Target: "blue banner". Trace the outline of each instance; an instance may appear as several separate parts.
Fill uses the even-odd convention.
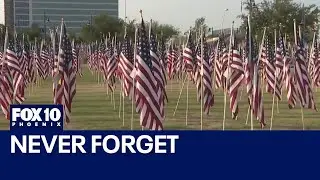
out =
[[[308,131],[304,132],[296,131],[176,131],[153,132],[147,131],[64,131],[60,133],[45,132],[39,133],[26,133],[7,131],[0,131],[0,165],[1,179],[113,179],[217,179],[319,179],[320,147],[320,131]],[[123,144],[126,144],[125,151],[123,151]],[[85,153],[81,151],[82,146]],[[77,146],[73,147],[74,142]]]
[[[160,132],[148,131],[63,131],[63,120],[64,114],[62,106],[56,105],[13,105],[10,110],[10,131],[0,131],[0,163],[1,179],[45,179],[153,179],[197,179],[237,179],[241,178],[250,179],[255,178],[280,179],[308,179],[307,177],[319,177],[318,173],[320,158],[320,132],[316,131],[225,131],[164,131]]]

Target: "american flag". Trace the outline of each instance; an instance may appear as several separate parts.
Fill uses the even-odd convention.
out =
[[[201,48],[200,41],[198,41],[198,45],[196,47],[196,51],[195,49],[196,55],[196,60],[194,70],[194,76],[193,74],[194,81],[196,85],[197,93],[197,101],[200,101],[201,99],[201,73],[200,75],[201,71]]]
[[[23,91],[24,85],[24,76],[21,70],[20,63],[18,59],[17,55],[14,48],[14,42],[8,35],[8,46],[6,50],[5,60],[6,62],[12,78],[13,86],[14,90],[13,93],[13,97],[17,102],[18,103],[22,103],[24,100],[24,89]]]
[[[63,20],[61,24],[60,39],[58,56],[57,73],[55,76],[55,83],[54,87],[55,87],[54,93],[55,97],[55,103],[58,104],[62,104],[64,108],[64,118],[67,123],[69,123],[71,118],[71,108],[73,97],[75,93],[75,80],[72,76],[73,71],[72,64],[73,57],[72,56],[72,48],[71,43],[67,36],[66,32],[66,28],[64,23]]]
[[[133,90],[133,80],[131,76],[130,75],[133,69],[134,64],[134,58],[133,49],[130,43],[130,40],[127,34],[126,33],[123,41],[120,57],[119,65],[122,76],[122,80],[123,80],[122,84],[123,88],[122,88],[125,95],[125,96],[129,96],[131,98]]]
[[[189,76],[190,79],[192,76],[192,72],[194,68],[194,63],[195,59],[194,55],[195,51],[195,47],[193,43],[192,34],[190,30],[187,43],[185,48],[184,49],[183,54],[183,58],[185,66],[185,69]]]
[[[252,107],[253,113],[257,118],[260,122],[261,128],[265,127],[266,123],[265,122],[263,101],[261,85],[259,81],[260,81],[258,69],[258,64],[254,64],[254,70],[253,83],[253,87],[252,100],[253,98]]]
[[[177,78],[180,79],[182,78],[182,72],[184,71],[183,67],[184,69],[183,65],[184,67],[183,58],[183,48],[181,47],[182,48],[178,48],[177,51],[177,58],[175,62],[175,70],[176,74],[175,72]]]
[[[230,109],[232,113],[232,118],[235,119],[238,115],[239,110],[238,105],[238,90],[241,85],[244,78],[244,72],[242,59],[240,53],[237,48],[237,42],[235,38],[236,37],[232,37],[234,38],[232,47],[231,52],[230,62],[229,69],[230,72],[228,74],[230,73],[229,80],[229,84],[228,88],[230,97]]]
[[[166,74],[167,63],[166,60],[167,60],[166,57],[166,49],[164,36],[162,35],[160,43],[159,41],[160,46],[158,47],[159,57],[161,62],[161,66],[162,68],[163,74]],[[165,80],[165,84],[167,84],[167,81],[166,76],[164,76]]]
[[[289,52],[285,50],[284,63],[283,78],[285,83],[285,87],[287,91],[287,98],[289,110],[295,107],[296,103],[296,92],[295,79],[294,70],[292,67],[294,66],[294,62],[293,61],[290,57],[289,54]]]
[[[84,76],[82,74],[82,72],[81,65],[79,55],[80,55],[79,52],[80,46],[76,44],[74,40],[73,39],[72,46],[73,62],[73,67],[75,70],[76,74],[79,74],[80,77]]]
[[[281,99],[282,91],[283,74],[284,62],[285,48],[283,35],[281,30],[279,30],[279,33],[278,38],[276,44],[277,44],[276,53],[276,61],[275,65],[276,69],[276,81],[277,79],[276,86],[277,91],[276,93],[278,94],[278,91],[280,94],[276,96],[278,96],[279,101]]]
[[[295,55],[296,62],[295,65],[295,74],[297,85],[297,89],[300,101],[302,106],[305,107],[316,110],[316,106],[314,101],[313,94],[311,87],[311,85],[307,70],[306,61],[306,53],[304,47],[303,41],[303,37],[300,37]]]
[[[252,56],[250,60],[249,57],[249,50],[250,46],[249,37],[250,36],[249,31],[249,24],[247,21],[246,32],[245,48],[244,52],[246,56],[244,66],[245,77],[245,81],[248,97],[249,104],[251,107],[252,109],[252,98],[253,82],[252,84],[253,76],[253,65]],[[251,40],[251,47],[254,47],[252,46],[253,42],[251,38]]]
[[[10,114],[9,110],[10,106],[13,102],[13,96],[14,90],[13,81],[8,64],[6,54],[7,51],[5,51],[2,58],[2,64],[0,76],[0,103],[2,111],[7,119],[9,120],[10,118]],[[6,47],[7,46],[8,36],[8,31],[6,31],[5,44],[4,46]]]
[[[208,50],[208,46],[206,41],[205,34],[203,34],[202,41],[202,49],[203,50],[199,50],[198,57],[200,57],[200,61],[201,67],[200,72],[202,80],[203,86],[203,99],[204,105],[203,103],[205,113],[209,114],[210,108],[213,106],[214,102],[214,96],[212,90],[212,78],[211,76],[212,68],[209,57]]]
[[[43,79],[46,79],[48,77],[49,73],[49,59],[50,59],[48,46],[47,45],[43,40],[42,43],[42,44],[40,56],[40,60],[42,71]]]
[[[219,37],[218,46],[218,51],[217,58],[214,63],[215,63],[215,67],[214,65],[215,71],[215,88],[218,89],[222,86],[222,63],[224,60],[224,58],[227,58],[227,51],[225,43],[223,38],[221,37]]]
[[[152,61],[152,68],[155,79],[157,83],[158,88],[157,93],[159,97],[159,103],[160,111],[162,119],[164,119],[164,111],[165,99],[167,99],[167,96],[165,86],[165,75],[162,70],[161,66],[160,59],[157,52],[157,44],[155,36],[151,27],[150,25],[150,57]]]
[[[28,70],[29,71],[29,75],[30,83],[35,83],[36,81],[36,74],[37,70],[36,65],[35,63],[37,62],[39,58],[36,46],[36,45],[35,43],[32,49],[32,55],[30,59]]]
[[[312,67],[308,68],[310,69],[310,75],[313,81],[313,84],[318,87],[320,87],[320,57],[319,52],[320,54],[320,48],[318,46],[318,41],[317,43],[318,37],[316,33],[314,35],[314,41],[312,51],[312,55],[310,65]]]
[[[2,64],[0,76],[0,103],[2,111],[7,119],[9,120],[10,118],[10,114],[9,110],[10,106],[13,102],[13,87],[12,80],[9,69],[8,68],[7,63],[4,59],[2,62]]]
[[[107,82],[107,61],[106,46],[105,42],[103,42],[101,41],[99,48],[99,62],[100,62],[99,66],[101,69],[100,71],[102,72],[102,76],[103,76],[105,82]]]
[[[257,45],[256,41],[255,43],[252,36],[249,32],[249,22],[247,22],[246,41],[246,46],[245,44],[247,57],[246,59],[244,71],[245,71],[245,81],[246,81],[249,104],[255,117],[260,121],[260,124],[262,128],[267,124],[265,124],[264,113],[264,108],[263,103],[261,86],[259,80],[260,80],[259,75],[259,63],[258,50],[256,43]],[[251,52],[249,51],[250,45],[251,44]],[[249,39],[252,39],[250,44]]]
[[[114,90],[113,88],[115,81],[115,77],[114,77],[116,69],[117,69],[117,58],[118,58],[116,46],[115,42],[111,45],[109,42],[109,46],[107,48],[107,73],[107,81],[108,85],[112,92]]]
[[[37,40],[35,40],[35,47],[34,49],[35,53],[34,64],[35,62],[36,71],[38,76],[43,78],[44,76],[44,72],[43,65],[41,57],[41,52],[40,48],[42,47],[39,47],[39,42],[38,44]]]
[[[169,50],[167,52],[167,70],[169,79],[173,79],[174,77],[176,68],[175,68],[177,56],[176,57],[176,52],[175,48],[173,44],[172,43],[169,47]]]
[[[223,88],[224,89],[225,89],[226,83],[226,77],[222,74],[227,71],[228,63],[229,54],[226,46],[223,41],[222,44],[223,42],[222,47],[222,52],[221,56],[222,54],[220,61],[221,69],[220,67],[221,77],[220,75],[221,80],[221,84]],[[222,36],[224,37],[223,34]]]
[[[69,79],[70,91],[70,104],[71,104],[74,98],[76,93],[76,86],[77,68],[77,64],[76,64],[78,57],[77,53],[75,49],[76,49],[76,45],[74,42],[66,47],[70,48],[67,53],[70,53],[70,54],[68,54],[68,58],[70,58],[70,59],[67,60],[68,66],[67,68],[68,72]],[[70,113],[71,111],[71,105],[70,106]],[[71,53],[72,57],[72,59],[70,56]],[[67,43],[70,43],[70,39],[69,42]],[[73,53],[76,52],[76,54]]]
[[[277,61],[275,56],[274,49],[270,42],[271,42],[271,36],[267,35],[265,39],[265,41],[262,47],[262,58],[265,65],[265,69],[266,81],[267,82],[266,86],[267,92],[268,92],[273,95],[274,94],[280,101],[281,97],[281,92],[278,80],[279,78],[275,79],[278,74],[276,71],[276,61]]]
[[[137,55],[136,66],[135,64],[136,69],[134,74],[135,78],[135,94],[136,108],[140,115],[140,124],[144,127],[154,130],[162,130],[163,126],[162,121],[163,121],[160,110],[159,101],[159,97],[157,93],[158,83],[155,78],[153,72],[152,61],[150,55],[150,49],[145,28],[145,25],[143,19],[142,20],[138,35]]]
[[[23,41],[22,54],[20,61],[21,63],[21,70],[24,75],[25,79],[25,84],[29,83],[28,66],[28,65],[30,61],[30,57],[29,46],[28,47],[29,42],[24,40],[25,39],[23,36],[24,43]]]

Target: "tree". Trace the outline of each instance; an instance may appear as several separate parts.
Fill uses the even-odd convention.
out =
[[[117,34],[117,37],[122,38],[124,35],[125,31],[124,30],[126,26],[127,33],[132,39],[134,38],[135,30],[136,26],[138,25],[136,20],[127,20],[127,22],[124,21],[124,20],[113,17],[106,14],[101,14],[101,15],[94,17],[93,22],[88,24],[83,27],[81,31],[80,36],[84,41],[89,42],[95,41],[101,39],[103,35],[107,35],[110,33],[113,37],[113,35]],[[168,24],[159,24],[158,22],[154,21],[153,21],[152,25],[155,32],[155,33],[159,35],[162,34],[166,39],[174,35],[178,35],[179,34],[179,30],[173,26]],[[148,27],[148,23],[146,22],[147,27]]]
[[[248,12],[251,7],[252,13],[251,25],[253,33],[261,36],[263,28],[267,27],[270,33],[274,31],[274,29],[279,29],[281,23],[282,31],[291,37],[291,41],[294,34],[293,26],[295,18],[298,26],[299,23],[304,22],[304,27],[305,31],[310,33],[314,27],[314,24],[319,22],[318,16],[320,12],[318,7],[315,5],[304,6],[301,4],[296,3],[292,0],[263,0],[262,2],[257,4],[250,7],[250,4],[246,3],[245,6],[245,10]],[[247,17],[246,14],[241,14],[239,17],[244,21],[240,28],[244,32]]]
[[[41,39],[41,30],[37,24],[32,24],[31,28],[26,29],[24,32],[21,33],[25,33],[28,36],[30,41],[34,41],[36,37],[38,41],[39,40]]]
[[[113,35],[116,33],[120,33],[123,32],[124,22],[123,20],[110,16],[107,14],[101,14],[101,15],[94,17],[93,22],[91,22],[83,27],[81,31],[80,36],[83,40],[87,42],[91,42],[99,39],[103,37],[101,36],[109,33]]]

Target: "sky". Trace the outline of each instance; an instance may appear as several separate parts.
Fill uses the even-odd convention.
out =
[[[215,29],[227,28],[231,27],[232,21],[234,21],[236,27],[241,24],[241,20],[236,18],[241,12],[241,0],[119,0],[119,17],[124,18],[125,16],[125,8],[128,19],[135,19],[140,20],[139,10],[142,10],[144,19],[149,21],[151,19],[158,21],[161,23],[171,24],[178,28],[182,31],[187,31],[189,27],[194,25],[195,19],[202,17],[206,17],[206,22],[209,27],[213,27]],[[295,0],[298,2],[302,2],[306,4],[310,4],[314,3],[320,6],[320,0]],[[255,1],[259,3],[259,0]],[[228,9],[228,11],[224,10]]]

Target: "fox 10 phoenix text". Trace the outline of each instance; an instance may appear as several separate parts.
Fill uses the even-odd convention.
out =
[[[84,131],[63,131],[64,123],[63,119],[64,115],[62,105],[11,105],[10,110],[10,141],[11,145],[10,150],[11,154],[94,154],[98,153],[115,154],[124,154],[128,153],[139,154],[172,154],[176,153],[176,143],[179,139],[179,135],[150,134],[146,133],[137,135],[131,135],[130,133],[122,134],[116,133],[116,131],[107,131],[100,135],[101,131],[89,135],[84,133]]]

